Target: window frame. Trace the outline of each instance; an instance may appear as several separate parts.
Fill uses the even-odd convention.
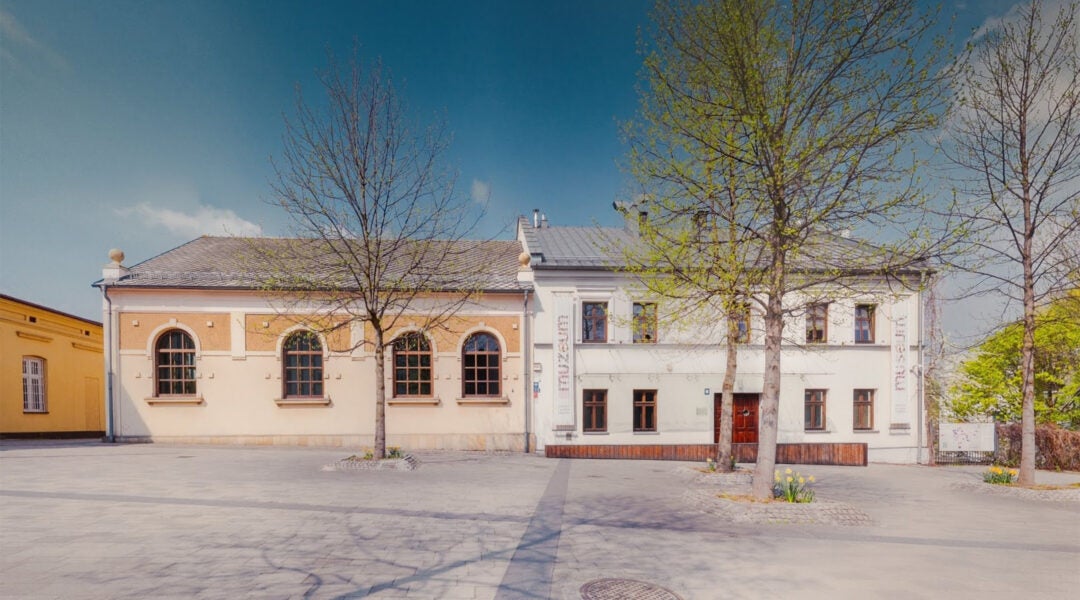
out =
[[[462,359],[462,397],[466,398],[481,397],[489,398],[502,396],[501,378],[502,374],[501,366],[502,354],[499,339],[492,333],[485,331],[477,331],[467,336],[462,345],[461,355]],[[469,346],[472,341],[483,337],[488,338],[496,350],[470,350]],[[481,366],[476,364],[470,365],[470,359],[475,360],[483,356],[485,364]],[[478,378],[481,371],[485,372],[487,377],[483,379]],[[469,393],[468,388],[470,384],[474,386],[473,393]],[[480,386],[485,386],[485,393],[479,393]],[[470,370],[472,370],[474,377],[470,379]],[[493,385],[495,392],[490,392]]]
[[[633,433],[652,433],[658,431],[658,413],[657,390],[653,389],[635,389],[633,392]]]
[[[421,331],[410,331],[397,336],[391,344],[392,378],[392,398],[430,398],[434,396],[434,356],[430,340]],[[416,365],[398,365],[398,356],[404,357],[407,364],[409,356],[417,356]],[[409,348],[401,349],[400,345],[414,339],[419,341],[415,349]],[[409,383],[416,384],[416,393],[409,393]],[[399,379],[399,369],[405,369],[405,379]],[[418,374],[414,381],[409,378],[409,374],[414,371]],[[427,374],[426,380],[420,376],[426,368]],[[404,386],[404,392],[399,394],[399,385]],[[425,383],[427,387],[427,393],[423,392]],[[426,356],[426,365],[424,360]]]
[[[27,355],[22,357],[23,410],[24,413],[42,414],[48,413],[47,392],[47,362],[45,358],[38,356]],[[28,365],[38,365],[38,373],[34,374],[29,372]],[[33,392],[35,382],[37,386],[37,393],[35,398]],[[36,399],[39,406],[33,406]]]
[[[730,325],[735,333],[735,342],[741,344],[746,344],[750,342],[752,331],[752,309],[749,303],[744,303],[735,309],[732,315],[734,318]],[[744,328],[739,326],[745,324]]]
[[[582,318],[581,325],[581,339],[582,343],[606,343],[608,339],[607,314],[608,316],[608,302],[604,301],[583,301],[581,304],[581,314]],[[586,307],[600,307],[602,311],[600,315],[590,314]],[[600,336],[596,335],[597,328],[599,328]]]
[[[300,399],[325,398],[325,358],[322,341],[314,331],[304,329],[290,332],[282,343],[282,399]],[[303,338],[310,340],[309,349],[290,349],[290,343]],[[289,359],[293,356],[298,358],[309,357],[309,363],[319,363],[314,364],[290,366]],[[297,374],[308,373],[308,379],[298,378],[294,381],[290,379],[290,372]],[[297,393],[293,394],[289,393],[290,383],[295,383],[297,387]],[[309,393],[302,393],[303,386],[308,386]]]
[[[872,431],[874,428],[874,406],[876,393],[876,389],[853,389],[853,431]],[[860,427],[860,412],[866,412],[866,423]],[[865,394],[864,399],[860,401],[860,394]]]
[[[582,421],[583,433],[606,433],[608,429],[607,406],[607,389],[585,389],[583,392],[583,404]]]
[[[827,389],[804,389],[804,431],[826,431],[826,417]],[[815,414],[818,422],[813,422]]]
[[[153,361],[154,365],[154,397],[161,398],[175,398],[194,397],[198,395],[198,376],[196,364],[197,347],[192,334],[180,328],[174,327],[165,330],[160,333],[154,343]],[[173,334],[178,334],[181,341],[181,348],[163,348],[163,343],[168,341],[171,346],[173,339]],[[161,374],[162,369],[168,370],[170,377],[162,379]],[[174,369],[180,369],[180,378],[172,377],[175,373]],[[162,392],[163,383],[169,387],[169,392]],[[162,362],[163,354],[170,357],[167,363]],[[183,341],[189,343],[190,347],[183,346]],[[181,356],[178,363],[174,357]],[[190,363],[185,357],[190,356]],[[190,391],[187,390],[188,384],[190,384]]]
[[[658,342],[658,328],[657,303],[653,302],[634,302],[632,305],[632,342],[636,344],[653,344]]]
[[[858,344],[873,344],[876,340],[876,333],[875,329],[876,319],[876,304],[856,304],[854,316],[854,342]],[[865,332],[866,336],[865,339],[860,339],[860,332]],[[867,311],[865,317],[859,315],[861,310]],[[865,329],[860,327],[865,324]]]
[[[815,303],[807,306],[805,328],[807,344],[812,344],[827,343],[828,339],[828,325],[829,303]]]

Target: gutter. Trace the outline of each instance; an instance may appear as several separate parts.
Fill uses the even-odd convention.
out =
[[[103,331],[105,352],[104,357],[105,399],[105,433],[104,442],[109,443],[115,443],[114,424],[114,413],[113,408],[114,402],[113,367],[113,326],[114,322],[112,304],[107,291],[107,284],[104,280],[99,283],[106,306],[105,320]]]
[[[531,431],[531,403],[532,381],[531,351],[532,347],[531,332],[531,318],[529,304],[531,290],[527,289],[523,291],[523,324],[524,350],[523,355],[524,381],[524,407],[525,411],[524,452],[528,455],[531,451],[530,445]]]

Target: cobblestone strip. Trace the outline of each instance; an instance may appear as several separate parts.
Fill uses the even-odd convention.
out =
[[[496,594],[495,600],[548,599],[550,595],[568,485],[571,460],[560,459],[544,493],[538,503],[531,520],[516,549]]]
[[[691,480],[689,489],[683,495],[684,500],[701,511],[732,523],[755,524],[816,524],[846,526],[861,526],[874,524],[871,517],[850,504],[818,498],[812,503],[764,502],[754,502],[747,499],[724,498],[724,494],[736,496],[750,496],[752,476],[747,472],[730,473],[698,473]]]
[[[1080,488],[1052,489],[1054,490],[1024,488],[1019,486],[989,484],[984,482],[969,481],[967,482],[956,482],[951,485],[955,488],[968,491],[1032,500],[1055,502],[1080,502]]]

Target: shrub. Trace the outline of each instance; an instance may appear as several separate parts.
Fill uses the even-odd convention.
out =
[[[393,446],[387,448],[386,455],[386,459],[399,459],[404,458],[404,454],[400,447]]]
[[[791,503],[806,503],[813,502],[815,496],[814,491],[810,489],[808,484],[814,481],[813,475],[805,478],[799,473],[786,468],[783,477],[778,469],[774,474],[773,497]]]
[[[1080,431],[1071,431],[1052,424],[1043,424],[1036,427],[1036,468],[1043,469],[1080,471]],[[1018,466],[1020,461],[1022,428],[1021,423],[997,424],[997,448],[994,458],[996,464],[1014,467]]]

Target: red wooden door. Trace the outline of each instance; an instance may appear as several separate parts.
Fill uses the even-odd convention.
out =
[[[733,414],[732,443],[758,443],[758,414],[759,394],[735,394],[733,400]],[[714,443],[719,443],[721,427],[721,412],[722,394],[714,394]]]

